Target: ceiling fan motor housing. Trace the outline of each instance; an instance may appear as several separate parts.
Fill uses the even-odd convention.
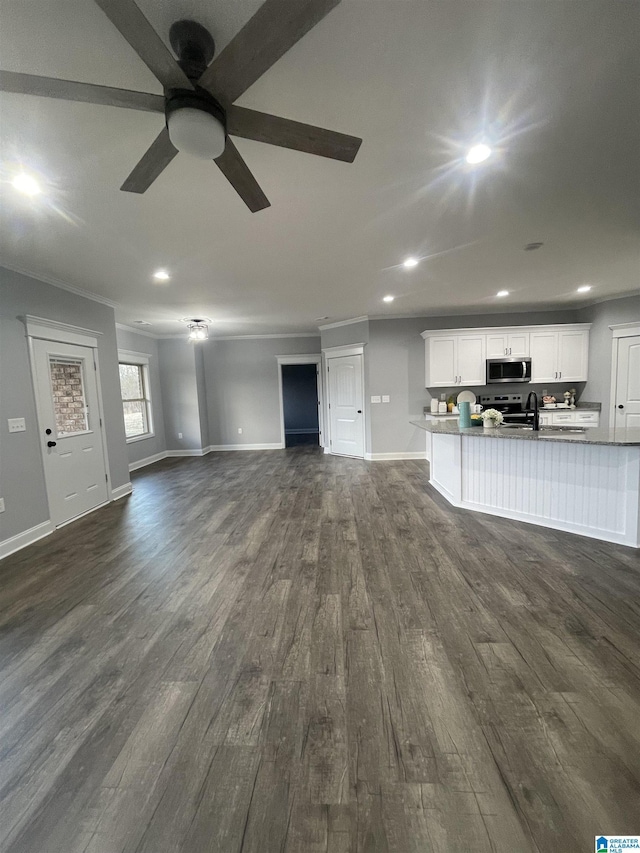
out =
[[[226,140],[226,118],[225,111],[215,99],[203,90],[192,91],[186,90],[174,90],[168,96],[165,107],[166,124],[172,144],[179,151],[183,151],[201,159],[215,159],[223,153]]]
[[[170,29],[169,35],[170,43],[178,58],[178,62],[189,79],[195,81],[199,79],[213,59],[215,52],[215,43],[213,38],[206,28],[194,21],[184,19],[175,22]]]

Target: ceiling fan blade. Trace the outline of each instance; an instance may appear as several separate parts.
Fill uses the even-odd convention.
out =
[[[168,48],[135,3],[131,0],[94,0],[166,89],[179,88],[194,89],[192,84]]]
[[[39,96],[57,99],[120,107],[153,112],[164,112],[165,98],[161,95],[119,89],[98,85],[7,71],[0,71],[0,91]]]
[[[178,153],[177,149],[172,145],[166,126],[149,148],[122,185],[120,189],[125,192],[144,193],[168,165]]]
[[[214,161],[251,211],[256,212],[271,206],[267,198],[231,140],[227,138],[223,154]]]
[[[347,162],[353,162],[362,142],[360,138],[332,131],[280,117],[232,105],[227,112],[227,129],[229,134],[274,145]]]
[[[232,103],[244,92],[301,38],[334,8],[341,0],[266,0],[254,15],[205,71],[198,83],[222,102],[228,105]]]

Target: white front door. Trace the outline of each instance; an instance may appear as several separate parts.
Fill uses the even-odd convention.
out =
[[[328,359],[330,429],[331,453],[362,458],[364,454],[362,354],[345,356]]]
[[[108,501],[106,471],[98,398],[98,390],[92,348],[38,339],[33,341],[37,411],[43,449],[45,478],[52,522],[58,526]]]
[[[618,365],[616,381],[615,414],[614,426],[622,428],[640,428],[640,336],[631,336],[618,338]]]

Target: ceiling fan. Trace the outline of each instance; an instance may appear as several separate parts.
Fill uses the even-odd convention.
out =
[[[252,212],[269,207],[270,203],[229,136],[236,136],[352,163],[363,140],[355,137],[234,105],[235,101],[286,52],[338,4],[341,0],[267,0],[216,58],[214,40],[206,29],[195,21],[181,20],[172,25],[169,36],[176,59],[133,0],[94,0],[162,84],[165,95],[159,95],[0,70],[0,91],[120,107],[165,114],[165,126],[120,188],[125,192],[144,193],[181,149],[204,159],[212,159]]]

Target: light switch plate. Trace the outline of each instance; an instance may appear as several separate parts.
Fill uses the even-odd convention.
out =
[[[382,398],[382,403],[389,403],[390,401],[390,396],[388,395],[383,395]]]
[[[0,498],[0,513],[4,512],[5,510],[5,503],[3,498]]]
[[[10,433],[22,432],[26,431],[25,418],[9,418],[8,421],[8,427]]]
[[[378,394],[377,396],[371,396],[371,403],[379,403],[381,402],[381,398]]]

